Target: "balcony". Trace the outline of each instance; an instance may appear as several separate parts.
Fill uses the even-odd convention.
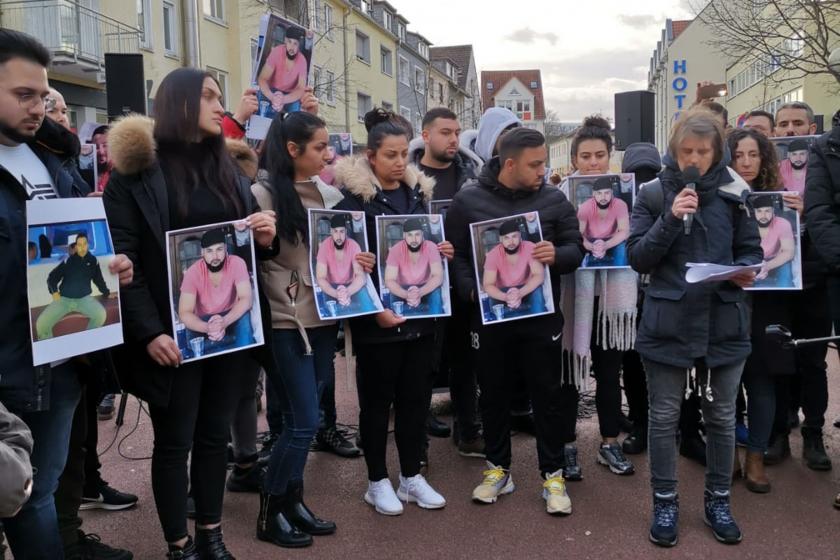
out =
[[[35,37],[49,49],[53,56],[52,68],[62,73],[82,79],[104,82],[104,53],[138,53],[140,30],[73,1],[67,0],[22,0],[0,2],[0,26],[24,32]]]

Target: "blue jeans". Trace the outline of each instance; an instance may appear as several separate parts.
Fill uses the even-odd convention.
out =
[[[59,478],[64,469],[68,453],[73,416],[81,395],[81,388],[76,370],[70,362],[57,366],[51,373],[50,408],[45,411],[19,414],[21,418],[30,428],[35,443],[31,459],[34,475],[34,482],[31,497],[15,517],[3,520],[3,527],[11,550],[16,560],[39,559],[64,559],[63,546],[59,533],[54,497]]]
[[[393,310],[394,302],[403,302],[402,315],[408,317],[419,315],[439,315],[443,313],[443,302],[441,294],[441,288],[439,287],[420,299],[420,304],[416,307],[409,307],[405,302],[405,300],[392,295],[389,308]]]
[[[259,114],[267,118],[274,118],[279,112],[274,110],[270,99],[266,98],[262,91],[258,91],[258,101],[260,110]],[[284,105],[280,112],[281,113],[286,113],[297,112],[301,110],[301,105],[299,100]],[[274,88],[271,88],[272,92],[281,91]]]
[[[607,251],[604,257],[600,259],[595,258],[591,253],[587,254],[582,267],[611,266],[616,267],[629,265],[627,257],[626,245],[626,241],[625,241]]]
[[[496,318],[492,309],[494,305],[505,305],[503,318],[507,319],[532,314],[545,312],[546,308],[542,285],[523,298],[518,309],[511,309],[506,306],[506,302],[489,298],[489,309],[483,310],[487,320],[494,321]],[[511,288],[502,289],[505,293]]]
[[[349,306],[342,306],[334,299],[322,292],[320,297],[323,299],[317,303],[326,317],[334,317],[339,318],[348,315],[373,311],[376,309],[373,301],[368,291],[368,286],[363,286],[360,290],[353,294]],[[330,313],[330,309],[326,302],[334,302],[336,311],[334,315]]]
[[[786,288],[793,287],[793,276],[792,263],[788,262],[769,272],[767,277],[764,279],[755,281],[755,287],[767,287]]]
[[[189,346],[189,342],[192,338],[201,337],[205,338],[204,347],[204,355],[210,354],[234,348],[239,348],[253,344],[254,340],[251,319],[251,315],[250,310],[226,329],[224,337],[218,341],[211,341],[205,333],[195,332],[187,329],[187,348],[181,348],[182,353],[192,356],[192,352]],[[198,317],[203,321],[207,321],[214,315],[203,315]],[[223,317],[230,313],[229,312],[218,314]]]
[[[306,330],[312,350],[312,354],[306,354],[303,338],[297,329],[276,329],[272,331],[273,349],[277,363],[282,366],[275,371],[272,367],[266,372],[276,392],[283,415],[283,429],[278,440],[273,445],[263,485],[265,491],[274,495],[285,495],[289,481],[302,481],[307,457],[311,443],[319,427],[320,419],[319,399],[324,387],[335,375],[334,366],[335,346],[338,328],[334,325]]]

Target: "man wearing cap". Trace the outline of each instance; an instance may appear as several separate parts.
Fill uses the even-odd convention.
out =
[[[201,259],[189,267],[183,277],[178,305],[179,318],[190,332],[189,337],[205,337],[205,353],[244,346],[253,343],[250,313],[253,303],[251,280],[246,262],[238,256],[228,254],[225,229],[217,228],[206,231],[201,238]]]
[[[440,288],[443,281],[443,268],[440,252],[434,242],[425,239],[423,221],[419,218],[408,218],[403,224],[403,240],[393,245],[389,250],[387,255],[384,282],[391,295],[391,307],[398,301],[405,303],[401,315],[433,315],[443,313],[443,308]]]
[[[751,200],[759,230],[764,257],[761,271],[757,275],[755,281],[755,287],[771,287],[780,288],[793,287],[793,273],[792,262],[795,255],[795,241],[792,227],[789,221],[784,218],[775,216],[774,197],[767,195],[760,195],[752,198]]]
[[[504,314],[505,318],[546,311],[541,289],[544,279],[544,266],[533,257],[535,243],[523,239],[518,221],[513,219],[503,222],[499,228],[500,243],[487,253],[482,276],[482,287],[491,299],[491,305],[505,304]]]
[[[301,44],[305,38],[305,32],[301,27],[290,26],[285,31],[284,43],[274,47],[269,54],[259,75],[258,82],[260,93],[260,101],[267,100],[271,103],[271,112],[263,116],[272,117],[277,112],[292,112],[300,110],[300,101],[305,92],[307,77],[307,60],[301,51]]]
[[[795,139],[789,143],[786,158],[780,162],[779,169],[785,189],[798,192],[800,196],[804,196],[806,178],[808,161],[808,153],[809,147],[807,142],[803,139]]]
[[[316,258],[316,281],[328,300],[335,300],[343,313],[371,311],[375,308],[365,288],[367,278],[361,265],[357,262],[356,255],[362,252],[358,243],[347,235],[347,219],[344,214],[334,214],[330,220],[330,236],[320,243]]]
[[[97,259],[89,252],[88,239],[86,233],[80,233],[70,245],[75,247],[68,257],[50,272],[47,279],[47,286],[53,300],[42,312],[36,321],[36,330],[39,341],[53,337],[53,329],[60,320],[72,312],[79,313],[88,318],[87,330],[98,328],[105,323],[107,316],[105,308],[92,295],[91,282],[97,287],[103,296],[113,298],[117,296],[116,292],[111,292],[106,284]]]
[[[586,262],[586,266],[627,266],[626,241],[629,235],[629,212],[626,202],[614,196],[612,181],[607,177],[598,177],[592,187],[592,198],[583,203],[579,208],[577,214],[585,248],[590,254]]]

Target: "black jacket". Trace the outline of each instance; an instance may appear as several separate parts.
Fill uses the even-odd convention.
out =
[[[345,199],[333,208],[339,210],[364,212],[369,246],[375,246],[377,237],[375,219],[376,215],[397,215],[403,213],[392,206],[387,196],[382,190],[365,157],[357,156],[341,160],[336,168],[336,183],[341,186]],[[349,319],[354,341],[364,344],[381,343],[416,339],[422,336],[431,335],[435,332],[436,319],[409,319],[396,328],[384,329],[379,327],[373,314]],[[413,190],[409,204],[409,214],[427,214],[427,203],[432,199],[434,180],[426,176],[413,165],[408,165],[404,182]],[[371,275],[374,285],[379,286],[377,266]]]
[[[736,363],[750,354],[750,315],[745,291],[730,282],[688,284],[685,279],[686,262],[751,265],[762,262],[763,256],[757,226],[740,207],[749,186],[722,163],[706,174],[698,185],[700,204],[690,235],[685,235],[683,223],[669,211],[683,184],[675,162],[666,156],[666,169],[660,174],[664,195],[661,214],[654,215],[655,201],[648,201],[643,188],[632,211],[628,249],[629,260],[633,270],[650,276],[635,349],[648,360],[679,367],[692,368],[697,358],[704,358],[710,368]]]
[[[25,249],[27,240],[25,205],[27,196],[20,184],[6,169],[0,167],[0,272],[0,291],[5,301],[0,308],[0,322],[4,327],[4,335],[0,337],[0,400],[11,410],[18,413],[49,409],[50,365],[33,367],[27,288],[26,269],[27,265]],[[72,133],[47,118],[29,146],[43,163],[52,179],[59,198],[84,197],[92,191],[77,172],[74,161],[79,151],[79,141]]]
[[[146,345],[160,334],[172,334],[169,288],[166,260],[165,232],[169,230],[169,203],[164,175],[156,159],[151,120],[144,117],[127,117],[116,124],[109,133],[109,150],[114,168],[104,194],[105,208],[116,252],[126,254],[134,264],[133,283],[122,289],[120,298],[125,344],[113,351],[122,388],[155,405],[164,406],[169,402],[172,377],[178,370],[157,365],[147,354]],[[241,176],[237,186],[244,210],[243,218],[259,209],[250,190],[250,180]],[[259,289],[264,333],[270,333],[269,307]],[[270,350],[263,346],[258,348],[255,357],[266,366],[271,360]],[[258,259],[270,256],[257,248]]]
[[[477,309],[474,295],[478,293],[473,262],[470,224],[530,212],[538,211],[543,239],[555,244],[555,263],[550,268],[555,308],[559,308],[560,275],[570,273],[579,267],[585,255],[575,210],[564,194],[555,187],[543,184],[538,190],[511,190],[498,182],[499,164],[498,158],[493,158],[483,168],[477,180],[468,183],[457,193],[447,213],[445,224],[446,235],[455,247],[455,257],[451,267],[456,289],[460,298],[472,302]]]
[[[833,275],[840,273],[840,124],[836,124],[831,131],[821,136],[811,148],[806,182],[805,201],[805,217],[808,233],[818,253]]]
[[[94,283],[104,296],[108,296],[110,292],[106,284],[97,260],[92,254],[87,253],[83,258],[76,254],[70,256],[51,271],[47,278],[48,289],[51,294],[58,292],[64,297],[78,299],[92,294],[91,283]]]
[[[468,181],[476,179],[477,172],[483,167],[483,163],[473,154],[472,155],[466,150],[460,147],[452,163],[456,169],[456,190],[459,190]],[[421,160],[425,153],[425,145],[422,138],[416,138],[410,142],[409,155],[410,161],[420,169]]]

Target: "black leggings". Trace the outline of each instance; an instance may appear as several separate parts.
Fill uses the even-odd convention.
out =
[[[364,455],[370,481],[377,481],[388,477],[386,462],[386,451],[390,410],[393,403],[395,414],[395,438],[402,476],[410,477],[419,473],[422,449],[425,441],[425,421],[428,410],[428,385],[431,381],[434,347],[434,336],[424,336],[416,340],[373,344],[356,343],[356,349],[359,368],[357,378],[360,407],[360,433],[364,443]]]
[[[621,405],[621,389],[620,376],[624,351],[613,349],[604,349],[599,338],[599,324],[593,324],[590,346],[593,372],[596,382],[596,408],[599,420],[600,434],[603,438],[617,438],[620,431]],[[609,325],[605,334],[609,341]],[[597,297],[595,303],[595,309],[599,308]]]
[[[241,376],[246,367],[247,357],[241,353],[234,353],[185,364],[172,371],[172,387],[168,406],[149,406],[154,432],[154,445],[152,461],[152,486],[158,514],[166,541],[172,543],[188,535],[186,511],[188,485],[191,481],[196,510],[196,523],[202,525],[209,525],[221,522],[222,508],[227,462],[227,444],[233,411],[241,395]],[[189,481],[187,475],[187,458],[192,449]]]

